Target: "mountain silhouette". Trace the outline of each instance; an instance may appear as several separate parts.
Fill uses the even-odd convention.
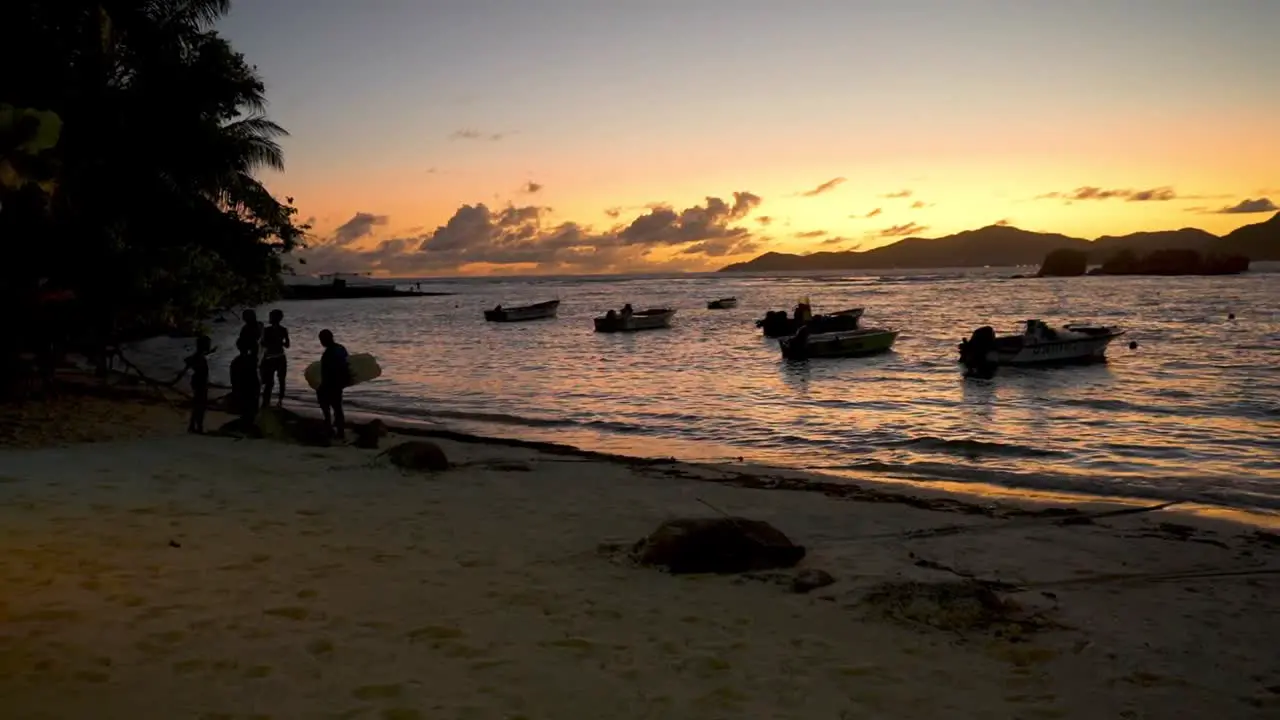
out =
[[[1194,250],[1206,255],[1232,254],[1245,256],[1254,261],[1280,260],[1280,212],[1269,220],[1241,227],[1222,237],[1197,228],[1134,233],[1118,236],[1104,236],[1092,241],[1054,233],[1033,232],[1010,226],[994,225],[933,239],[912,237],[866,251],[817,252],[805,255],[769,252],[749,261],[728,265],[719,272],[777,272],[788,271],[1036,265],[1050,252],[1061,248],[1087,252],[1091,263],[1101,263],[1118,252],[1128,250],[1141,255],[1160,250]]]

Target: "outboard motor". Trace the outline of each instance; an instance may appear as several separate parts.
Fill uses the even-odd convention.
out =
[[[960,361],[969,370],[976,373],[985,373],[994,371],[996,364],[988,355],[996,348],[996,336],[993,328],[989,326],[984,326],[975,330],[969,339],[961,342],[959,347],[960,353]]]

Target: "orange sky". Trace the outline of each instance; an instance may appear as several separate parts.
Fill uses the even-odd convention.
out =
[[[494,269],[541,272],[712,269],[769,250],[798,252],[884,245],[905,233],[930,238],[1006,220],[1017,227],[1084,237],[1193,226],[1221,234],[1271,214],[1213,212],[1261,197],[1280,202],[1280,147],[1274,119],[1280,115],[1280,51],[1263,27],[1280,27],[1280,3],[1134,0],[1122,10],[1100,2],[1088,12],[1042,6],[1015,11],[994,0],[973,0],[962,8],[928,0],[851,3],[797,14],[767,3],[697,6],[681,16],[557,0],[536,12],[507,4],[487,15],[481,5],[395,3],[365,16],[334,9],[300,15],[291,0],[239,4],[224,30],[267,78],[272,115],[289,129],[286,175],[268,178],[271,189],[294,197],[303,217],[315,217],[315,269],[371,269],[393,274],[443,274]],[[471,221],[432,241],[461,207],[480,203],[495,213],[508,206],[545,208],[516,225]],[[664,228],[651,216],[647,232],[617,233],[656,203],[675,209]],[[708,196],[733,204],[735,191],[759,198],[738,210],[704,214]],[[1109,198],[1066,201],[1061,197],[1082,187]],[[566,221],[587,241],[552,232]],[[343,54],[331,50],[340,37],[351,44]],[[840,177],[825,193],[802,195]]]

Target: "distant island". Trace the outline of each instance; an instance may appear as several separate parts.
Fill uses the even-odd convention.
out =
[[[1163,249],[1141,254],[1129,249],[1120,250],[1108,258],[1098,267],[1088,270],[1089,256],[1085,251],[1066,249],[1050,251],[1041,264],[1037,277],[1071,277],[1085,275],[1158,275],[1166,276],[1189,275],[1218,275],[1239,274],[1249,270],[1250,259],[1241,255],[1202,254],[1196,250],[1180,249]]]
[[[820,252],[804,255],[770,252],[748,261],[729,265],[719,272],[768,272],[822,270],[841,270],[1038,265],[1053,251],[1066,250],[1082,253],[1086,264],[1103,264],[1127,250],[1126,258],[1147,258],[1158,251],[1193,251],[1203,258],[1228,258],[1234,256],[1250,261],[1280,261],[1280,212],[1268,220],[1241,227],[1222,237],[1197,228],[1136,233],[1120,236],[1104,236],[1092,241],[1060,234],[1031,232],[1010,226],[994,225],[934,239],[912,237],[881,247],[865,251]]]

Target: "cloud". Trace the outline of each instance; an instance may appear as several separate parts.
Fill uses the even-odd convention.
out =
[[[913,196],[913,191],[909,189],[904,189],[899,191],[889,193],[882,196],[883,198],[892,199],[901,199]]]
[[[374,227],[386,225],[389,221],[389,217],[385,215],[377,215],[365,212],[357,212],[354,216],[334,230],[333,241],[340,245],[348,245],[372,233]]]
[[[1132,202],[1155,201],[1169,201],[1179,197],[1172,187],[1165,186],[1143,190],[1121,189],[1106,189],[1095,186],[1083,186],[1069,192],[1051,192],[1036,197],[1036,199],[1060,199],[1068,201],[1103,200],[1122,198]]]
[[[604,210],[604,213],[607,217],[615,219],[621,215],[622,209],[618,207],[612,207]]]
[[[522,192],[528,194],[534,194],[540,191],[544,188],[544,185],[532,181],[528,181],[522,187]]]
[[[436,174],[439,172],[437,167],[433,166],[428,168],[427,167],[426,173],[429,174]]]
[[[794,236],[798,238],[813,238],[825,236],[828,232],[825,230],[812,230],[810,231],[805,231],[794,233]]]
[[[868,219],[876,217],[882,214],[883,210],[882,208],[875,208],[861,217]],[[856,216],[850,216],[853,217],[858,217]]]
[[[763,201],[751,192],[734,192],[730,200],[709,196],[703,203],[679,210],[660,204],[613,228],[598,229],[578,223],[552,221],[550,208],[534,205],[491,208],[483,203],[460,206],[446,223],[427,232],[387,240],[372,249],[359,249],[329,241],[299,253],[316,273],[335,270],[371,270],[393,275],[449,273],[474,264],[501,271],[585,273],[619,271],[640,267],[678,269],[711,269],[712,259],[758,252],[765,242],[740,225]]]
[[[1268,198],[1264,197],[1255,199],[1245,199],[1234,205],[1223,207],[1213,212],[1217,214],[1240,214],[1263,213],[1271,212],[1280,210],[1280,208]]]
[[[453,140],[482,141],[499,141],[515,133],[513,132],[498,132],[494,133],[484,132],[473,129],[461,129],[452,133],[449,137]]]
[[[799,193],[802,197],[815,197],[830,192],[840,185],[847,181],[845,177],[836,177],[819,185],[813,189]]]
[[[923,201],[918,200],[913,202],[911,206],[912,209],[923,209],[932,205]]]
[[[878,231],[879,237],[904,237],[920,233],[928,229],[928,226],[924,226],[914,223],[908,223],[900,225],[895,225]]]
[[[996,222],[992,225],[1000,227],[1006,227],[1011,225],[1011,222],[1007,217]]]
[[[767,227],[774,221],[773,217],[765,215],[766,216],[760,216],[756,218],[756,222],[762,226]]]
[[[820,244],[823,246],[836,246],[851,242],[852,238],[840,237],[834,237],[822,241]],[[857,250],[862,247],[863,243],[859,242],[849,247],[845,248],[845,251],[852,251]]]

